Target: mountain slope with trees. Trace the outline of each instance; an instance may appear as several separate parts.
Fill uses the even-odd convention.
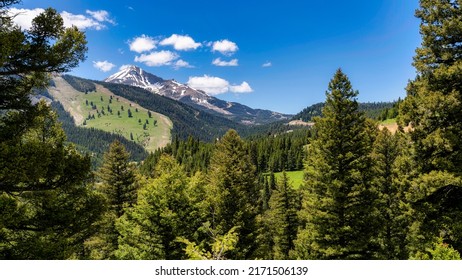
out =
[[[103,86],[122,98],[135,98],[144,108],[169,112],[176,129],[172,143],[149,156],[141,166],[131,162],[123,143],[116,141],[110,145],[97,172],[91,172],[90,157],[82,155],[73,144],[69,144],[55,113],[46,101],[32,102],[34,97],[48,85],[52,73],[73,69],[85,56],[86,42],[84,34],[75,28],[64,28],[61,16],[51,8],[34,18],[32,30],[24,31],[12,25],[5,9],[17,0],[0,0],[0,36],[2,44],[0,75],[0,225],[0,259],[271,259],[299,259],[460,260],[462,251],[462,179],[461,175],[462,103],[462,46],[461,2],[453,0],[421,0],[416,15],[421,21],[422,44],[413,57],[418,76],[408,84],[406,97],[399,106],[398,120],[401,127],[410,126],[409,132],[399,128],[395,133],[378,129],[377,122],[366,117],[356,99],[360,92],[354,90],[346,74],[338,69],[327,86],[326,99],[321,116],[314,117],[313,129],[273,133],[245,138],[227,126],[239,125],[162,97],[151,99],[152,93],[134,87],[75,79],[72,83],[84,91]],[[301,157],[305,174],[301,188],[291,186],[284,169],[299,168]],[[201,133],[206,143],[192,137]],[[282,174],[275,177],[274,170],[283,170]]]

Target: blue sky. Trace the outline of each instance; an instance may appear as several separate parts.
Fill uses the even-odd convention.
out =
[[[217,1],[137,0],[129,1],[107,0],[24,0],[14,8],[22,13],[17,22],[25,27],[37,8],[53,7],[64,16],[66,24],[74,24],[86,32],[88,43],[87,60],[70,73],[85,78],[101,80],[116,72],[124,65],[133,64],[165,79],[173,79],[205,90],[221,99],[238,102],[253,107],[293,114],[314,103],[324,101],[328,83],[339,66],[349,76],[354,88],[359,91],[358,101],[391,101],[404,96],[407,81],[416,77],[412,64],[415,48],[420,45],[419,22],[413,15],[418,5],[418,0],[381,0],[281,1],[257,1],[251,0]]]

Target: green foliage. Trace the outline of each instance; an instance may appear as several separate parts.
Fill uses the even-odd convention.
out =
[[[261,173],[270,171],[275,172],[300,170],[303,169],[303,163],[306,153],[305,147],[308,143],[312,131],[305,129],[301,129],[288,133],[278,134],[271,137],[266,136],[253,137],[248,140],[249,151],[253,162],[257,168],[257,172]]]
[[[118,247],[119,234],[115,227],[116,220],[123,215],[128,208],[133,206],[136,202],[137,179],[133,167],[128,161],[129,155],[122,144],[115,140],[110,146],[108,151],[104,155],[104,161],[97,174],[102,182],[97,183],[96,188],[103,196],[105,200],[106,211],[103,217],[99,222],[100,227],[100,231],[86,242],[86,248],[89,252],[89,258],[96,259],[115,259],[114,252]]]
[[[12,19],[6,12],[6,8],[17,1],[1,1],[0,6],[0,66],[0,163],[0,259],[54,259],[85,258],[83,242],[97,230],[95,224],[99,219],[103,210],[102,198],[85,184],[89,178],[90,160],[77,152],[73,146],[66,146],[64,132],[56,121],[56,116],[43,101],[32,104],[30,96],[47,86],[50,74],[68,71],[85,58],[86,46],[85,35],[75,27],[64,29],[62,17],[54,10],[49,8],[34,18],[30,30],[25,31],[12,24]]]
[[[378,192],[377,208],[381,210],[377,218],[380,223],[378,235],[377,239],[381,248],[377,252],[376,258],[391,260],[392,259],[408,259],[408,254],[407,245],[408,229],[412,220],[409,214],[411,210],[407,198],[407,180],[405,175],[410,173],[406,170],[402,170],[400,165],[404,162],[410,160],[409,151],[411,148],[408,143],[408,137],[401,133],[392,134],[386,128],[379,132],[373,146],[372,156],[374,177],[372,182]]]
[[[370,182],[371,176],[369,152],[372,145],[371,138],[373,131],[369,130],[363,114],[358,111],[358,105],[355,99],[357,92],[353,90],[347,76],[339,69],[329,84],[326,105],[323,109],[323,117],[316,119],[316,125],[317,135],[309,147],[306,169],[306,185],[304,189],[303,209],[300,214],[305,224],[298,237],[294,254],[295,258],[334,259],[371,259],[375,244],[373,240],[376,235],[377,221],[376,217],[377,211],[375,207],[376,193]]]
[[[225,235],[217,235],[215,230],[211,229],[209,223],[204,223],[203,228],[209,232],[212,238],[212,244],[209,244],[211,248],[211,251],[206,251],[195,243],[188,240],[184,238],[177,238],[178,241],[183,243],[187,246],[184,250],[186,254],[190,260],[224,260],[227,252],[234,250],[239,239],[236,232],[237,228],[235,227],[231,228]]]
[[[446,243],[444,243],[443,238],[439,237],[434,243],[433,242],[431,247],[424,252],[419,252],[411,259],[420,260],[461,260],[460,253],[456,250],[450,245]]]
[[[121,259],[181,259],[185,258],[181,244],[176,237],[182,237],[192,241],[192,234],[199,226],[197,217],[191,214],[195,212],[190,203],[188,188],[189,181],[181,167],[169,156],[162,156],[156,168],[156,178],[150,181],[139,190],[137,203],[118,220],[116,225],[120,236],[118,249],[114,254]]]
[[[130,160],[135,161],[142,161],[147,155],[147,153],[143,147],[136,143],[128,140],[120,135],[100,130],[99,129],[76,126],[72,117],[64,109],[62,105],[58,102],[52,102],[51,106],[58,115],[58,119],[62,124],[63,129],[69,142],[74,143],[81,152],[91,154],[92,156],[92,160],[93,168],[98,167],[102,164],[103,159],[103,155],[109,148],[110,144],[116,140],[123,144],[130,153]]]
[[[288,177],[284,171],[281,178],[277,183],[275,188],[272,192],[268,208],[257,220],[259,221],[259,235],[257,239],[259,246],[257,253],[258,257],[265,259],[288,259],[290,251],[294,249],[294,241],[297,235],[299,223],[297,215],[301,205],[300,196],[296,190],[290,185]]]
[[[195,109],[187,105],[165,97],[151,93],[151,92],[141,88],[118,84],[98,82],[115,94],[136,103],[150,111],[154,111],[169,117],[173,121],[172,137],[177,137],[180,139],[186,139],[190,136],[201,140],[210,142],[223,135],[229,129],[246,130],[245,126],[219,116]]]
[[[462,191],[461,175],[462,165],[462,128],[461,124],[462,114],[462,87],[460,82],[462,77],[462,59],[460,46],[462,42],[462,27],[460,19],[462,15],[462,9],[460,1],[448,0],[422,0],[415,15],[421,20],[420,31],[422,38],[422,44],[416,51],[413,63],[417,71],[417,77],[408,83],[406,98],[400,108],[399,120],[402,126],[409,124],[413,127],[410,133],[413,142],[414,160],[419,173],[414,177],[409,194],[415,210],[415,220],[412,237],[412,251],[422,251],[422,248],[430,246],[434,236],[441,236],[458,251],[462,251],[462,245],[460,241],[461,210],[460,203],[455,200]]]
[[[79,155],[74,147],[64,145],[65,137],[63,132],[56,120],[56,116],[44,102],[39,102],[35,107],[34,117],[22,134],[10,139],[2,139],[0,146],[0,209],[1,213],[0,226],[0,259],[63,259],[84,257],[83,242],[97,230],[94,224],[100,217],[103,207],[102,198],[83,183],[89,179],[90,163],[89,158]],[[15,113],[8,113],[13,117]]]
[[[104,161],[98,173],[99,178],[102,180],[101,190],[107,197],[111,210],[115,212],[116,217],[122,216],[125,208],[132,206],[136,201],[135,175],[134,170],[134,166],[129,163],[129,154],[121,143],[116,140],[110,146],[108,152],[104,154]]]
[[[358,103],[358,111],[364,112],[365,116],[372,119],[383,120],[389,118],[393,118],[397,117],[399,104],[401,102],[400,100],[396,102],[376,102],[362,103]],[[321,117],[323,112],[322,111],[326,103],[317,103],[307,107],[297,114],[291,119],[296,120],[302,120],[306,122],[313,121],[315,117]]]
[[[141,173],[147,176],[152,176],[154,173],[154,169],[162,154],[168,154],[174,157],[177,162],[181,164],[186,172],[190,175],[195,173],[198,171],[205,172],[208,168],[213,148],[212,144],[202,142],[190,136],[187,140],[180,140],[177,136],[173,141],[164,148],[158,150],[148,156],[140,167]]]
[[[96,91],[96,87],[94,83],[90,81],[82,79],[79,79],[73,76],[69,75],[62,75],[62,78],[66,80],[73,88],[81,92],[85,93],[94,92]]]
[[[259,192],[256,185],[256,180],[255,167],[252,163],[244,143],[240,138],[236,131],[230,130],[218,141],[215,148],[211,159],[210,170],[208,175],[210,196],[209,195],[210,211],[209,221],[213,229],[217,231],[219,235],[225,235],[232,227],[238,227],[239,242],[230,256],[236,259],[242,259],[250,257],[255,246],[253,232],[255,228],[255,219],[257,212],[257,202],[259,198]]]

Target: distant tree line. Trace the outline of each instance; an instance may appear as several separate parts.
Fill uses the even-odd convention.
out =
[[[62,78],[68,83],[75,89],[78,91],[85,93],[92,92],[96,91],[96,87],[94,83],[90,81],[83,79],[79,79],[73,76],[69,75],[62,75]]]
[[[398,113],[398,105],[402,101],[400,100],[394,102],[375,102],[359,103],[358,110],[364,112],[366,117],[376,120],[383,120],[387,119],[396,118]],[[326,103],[321,102],[309,106],[304,109],[299,113],[295,115],[292,119],[295,120],[301,120],[306,122],[310,122],[316,117],[322,116],[322,110],[325,104]]]
[[[292,132],[273,135],[271,136],[263,135],[251,137],[243,140],[258,174],[262,173],[288,171],[302,170],[308,142],[311,134],[311,130],[305,128]],[[167,154],[173,156],[189,175],[193,174],[198,171],[206,172],[209,166],[213,148],[213,144],[201,141],[190,136],[187,140],[182,140],[177,137],[173,139],[172,143],[150,154],[143,162],[140,168],[143,174],[150,175],[153,171],[162,154]]]

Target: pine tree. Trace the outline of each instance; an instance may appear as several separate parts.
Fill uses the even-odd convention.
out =
[[[299,224],[297,215],[301,205],[300,197],[295,189],[293,189],[285,172],[284,171],[281,179],[277,182],[276,187],[273,191],[270,198],[268,210],[264,212],[261,218],[261,225],[262,229],[260,232],[259,241],[263,241],[264,248],[260,250],[260,257],[267,259],[289,259],[289,252],[294,249],[294,241],[296,237]]]
[[[0,0],[0,7],[0,147],[0,259],[63,259],[84,257],[83,241],[95,231],[94,223],[101,217],[101,197],[84,185],[89,178],[90,159],[79,154],[73,146],[67,145],[64,133],[56,120],[56,116],[43,101],[32,104],[30,96],[48,86],[50,74],[65,72],[75,67],[85,58],[86,46],[85,35],[75,27],[65,28],[61,16],[53,9],[49,8],[34,18],[30,30],[25,30],[13,25],[13,19],[8,10],[8,6],[21,2],[13,0]]]
[[[90,258],[95,259],[115,259],[114,254],[118,247],[120,235],[116,229],[115,223],[117,219],[121,217],[129,208],[135,204],[136,200],[136,179],[133,167],[129,164],[129,154],[121,143],[116,140],[110,145],[109,149],[104,155],[103,163],[97,174],[102,181],[96,188],[104,195],[106,200],[107,210],[103,218],[99,223],[101,228],[97,234],[87,241],[86,245],[87,249],[90,253]]]
[[[459,22],[462,15],[462,8],[459,1],[449,0],[428,0],[420,2],[420,9],[416,11],[416,16],[421,19],[422,46],[417,49],[414,64],[418,74],[415,80],[410,82],[407,89],[408,93],[403,105],[400,117],[403,124],[411,124],[413,128],[411,134],[414,141],[419,163],[423,172],[429,172],[433,170],[453,172],[459,176],[462,172],[462,142],[460,121],[462,117],[462,86],[460,82],[462,75],[462,50],[459,46],[462,42],[462,27]]]
[[[85,258],[84,247],[84,241],[95,233],[97,229],[95,225],[104,210],[102,197],[84,185],[89,179],[91,165],[90,158],[80,155],[73,146],[65,146],[65,134],[57,121],[56,115],[43,100],[42,101],[35,105],[35,115],[28,124],[27,128],[20,134],[8,139],[2,139],[0,154],[0,259],[52,259]],[[13,118],[22,115],[18,112],[9,114]]]
[[[416,12],[416,16],[421,20],[420,31],[422,38],[421,47],[417,49],[413,64],[418,72],[416,78],[407,85],[407,95],[400,109],[400,121],[403,126],[409,124],[413,127],[410,133],[415,152],[414,157],[419,173],[414,180],[410,195],[413,199],[417,228],[414,234],[414,245],[422,250],[421,243],[431,247],[436,238],[442,236],[446,242],[453,246],[457,250],[462,251],[462,235],[460,229],[462,222],[462,206],[456,199],[462,195],[462,96],[462,48],[462,27],[461,23],[462,11],[461,2],[457,0],[420,0],[420,7]]]
[[[374,206],[376,198],[373,188],[369,185],[371,180],[370,161],[369,154],[372,144],[367,125],[363,113],[358,111],[358,104],[355,99],[358,93],[352,89],[351,83],[345,74],[339,69],[329,84],[326,103],[323,112],[323,117],[315,120],[316,136],[310,145],[306,165],[305,183],[303,207],[300,214],[306,224],[304,228],[299,232],[293,257],[305,259],[368,259],[373,257],[373,241],[376,237],[376,211]]]
[[[123,145],[116,139],[110,146],[108,151],[104,155],[104,160],[98,174],[102,181],[103,185],[101,189],[102,191],[107,197],[111,210],[115,212],[116,217],[122,216],[125,208],[133,205],[136,201],[135,175],[133,166],[130,164],[129,159],[130,156]]]
[[[407,136],[399,132],[393,134],[385,128],[379,132],[374,144],[372,154],[374,173],[373,183],[378,191],[378,201],[377,206],[380,211],[378,218],[380,224],[378,238],[380,245],[380,249],[377,253],[377,258],[390,260],[395,259],[408,259],[409,255],[407,249],[407,235],[410,224],[410,217],[407,215],[410,210],[406,197],[406,187],[402,187],[407,180],[405,175],[403,175],[399,166],[401,161],[409,159],[407,149],[411,149],[406,144]]]
[[[244,143],[240,138],[236,131],[230,129],[217,143],[211,159],[209,178],[209,200],[211,211],[209,219],[212,228],[220,235],[225,235],[234,227],[238,227],[237,231],[239,239],[239,242],[234,251],[230,252],[229,257],[235,259],[239,259],[250,258],[255,246],[253,233],[255,228],[255,218],[257,213],[259,192],[256,186],[256,180],[255,167],[252,163]]]
[[[140,188],[138,202],[117,221],[117,229],[120,235],[119,247],[115,253],[118,259],[186,259],[182,246],[177,237],[193,240],[192,234],[198,226],[200,221],[196,216],[191,214],[195,213],[191,204],[188,192],[188,179],[185,173],[171,156],[162,155],[155,172],[157,177]]]

